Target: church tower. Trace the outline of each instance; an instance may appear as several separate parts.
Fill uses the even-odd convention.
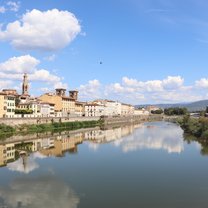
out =
[[[23,77],[22,90],[22,95],[29,96],[28,89],[29,91],[28,77],[26,73],[25,73]]]

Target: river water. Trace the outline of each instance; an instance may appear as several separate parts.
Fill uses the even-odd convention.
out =
[[[81,131],[73,133],[63,133],[40,135],[31,135],[6,139],[0,143],[0,208],[91,208],[150,208],[193,208],[207,208],[208,200],[208,157],[200,153],[202,148],[199,143],[195,142],[188,143],[184,141],[182,129],[175,124],[163,122],[154,122],[130,126],[126,126],[102,130],[98,129]],[[24,142],[20,141],[24,138]]]

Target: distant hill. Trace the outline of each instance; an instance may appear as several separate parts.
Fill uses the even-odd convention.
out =
[[[206,108],[207,105],[208,107],[208,100],[200,100],[202,101],[198,101],[189,103],[184,103],[168,104],[155,104],[153,105],[161,108],[179,107],[184,107],[188,109],[188,111],[192,112],[194,111],[198,111],[205,110]],[[148,106],[148,104],[144,104],[146,105],[136,105],[136,107],[141,107]]]

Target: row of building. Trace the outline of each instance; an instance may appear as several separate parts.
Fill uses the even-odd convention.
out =
[[[78,91],[75,90],[71,91],[67,94],[65,89],[60,88],[56,89],[54,93],[46,93],[38,97],[34,98],[30,96],[28,91],[29,87],[27,74],[24,74],[22,86],[22,94],[18,94],[16,90],[12,89],[3,89],[0,93],[0,118],[9,118],[32,117],[65,117],[84,116],[89,117],[96,116],[118,116],[141,115],[148,115],[149,111],[142,109],[135,109],[133,105],[121,103],[117,101],[107,100],[100,99],[89,102],[82,102],[78,101]]]

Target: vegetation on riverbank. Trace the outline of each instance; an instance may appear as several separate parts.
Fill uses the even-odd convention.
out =
[[[67,130],[72,130],[81,128],[85,128],[98,126],[102,124],[102,122],[100,121],[77,121],[73,122],[62,122],[56,123],[56,122],[48,124],[44,124],[24,126],[25,129],[26,127],[26,130],[32,132],[30,131],[37,132],[50,131]]]
[[[152,110],[151,113],[154,114],[163,114],[169,116],[181,115],[185,115],[188,114],[188,110],[185,108],[175,107],[171,107],[173,108],[165,108],[164,110],[162,109]]]
[[[63,122],[57,122],[46,124],[28,125],[22,125],[15,128],[12,127],[7,125],[1,124],[0,127],[0,139],[3,139],[12,136],[13,134],[24,133],[28,133],[35,132],[39,133],[42,132],[46,132],[51,131],[51,132],[67,130],[73,130],[82,128],[86,128],[99,126],[103,124],[103,121],[99,120],[100,121],[87,121]]]
[[[12,136],[15,132],[15,128],[12,127],[4,124],[0,124],[0,139],[3,139],[7,137]]]
[[[190,117],[188,114],[181,119],[177,119],[179,120],[177,121],[186,134],[189,134],[194,136],[200,140],[207,140],[208,142],[208,118],[204,117],[196,118]]]

